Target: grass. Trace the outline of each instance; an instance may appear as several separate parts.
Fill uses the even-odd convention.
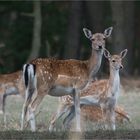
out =
[[[119,104],[124,107],[129,114],[130,114],[131,120],[132,121],[131,124],[126,124],[119,126],[118,125],[118,129],[123,127],[126,129],[131,129],[131,127],[136,129],[140,129],[140,113],[139,109],[140,103],[140,98],[138,93],[129,91],[127,93],[120,96],[119,100]],[[37,117],[37,125],[38,131],[46,131],[48,128],[49,122],[51,118],[51,115],[56,112],[58,104],[58,98],[56,97],[46,96],[43,100],[39,107],[41,109],[38,109],[37,112],[40,110],[42,110],[41,111]],[[19,97],[15,96],[11,96],[7,98],[6,106],[7,122],[7,128],[3,130],[12,129],[17,129],[17,131],[20,127],[20,119],[23,100],[19,95]],[[94,130],[94,125],[98,125],[96,123],[92,123],[88,121],[87,122],[83,122],[87,124],[86,125],[87,129],[92,130]],[[62,121],[60,120],[59,120],[56,125],[56,128],[58,131],[61,130],[63,131],[62,125]],[[0,126],[0,130],[1,128],[3,129],[4,127],[3,121],[3,117],[4,116],[0,115],[0,122],[1,120]]]
[[[70,137],[70,133],[66,132],[65,131],[62,124],[62,120],[60,118],[56,124],[56,133],[53,133],[52,137],[51,135],[48,131],[49,122],[51,118],[51,115],[56,112],[58,105],[58,98],[56,97],[46,96],[43,100],[39,107],[41,111],[37,117],[36,121],[37,125],[37,131],[38,137],[33,133],[29,132],[30,128],[29,126],[24,132],[18,131],[20,128],[20,122],[21,112],[23,101],[23,99],[19,96],[11,96],[7,98],[6,104],[7,124],[7,128],[4,127],[3,118],[2,114],[1,116],[0,114],[0,130],[5,132],[4,133],[8,132],[10,136],[11,132],[13,134],[17,132],[20,134],[18,135],[24,135],[28,137],[28,134],[31,133],[35,139],[40,137],[41,140],[41,132],[44,137],[47,135],[50,138],[68,138],[69,135]],[[119,104],[124,107],[129,114],[131,118],[131,123],[128,123],[117,125],[117,131],[116,135],[112,131],[113,136],[118,137],[120,136],[117,135],[118,134],[123,132],[129,136],[128,134],[129,132],[133,132],[133,130],[139,130],[140,128],[140,108],[139,110],[140,104],[140,89],[131,88],[133,89],[131,90],[126,90],[120,95],[119,100]],[[89,121],[85,121],[83,126],[84,128],[84,132],[86,133],[83,133],[85,139],[89,136],[88,135],[92,137],[92,136],[96,137],[97,134],[101,139],[101,133],[103,136],[104,131],[99,131],[100,126],[96,123],[93,123]],[[109,132],[105,132],[106,133],[109,135]],[[107,136],[104,138],[108,138]],[[61,133],[58,132],[62,131],[61,132]]]

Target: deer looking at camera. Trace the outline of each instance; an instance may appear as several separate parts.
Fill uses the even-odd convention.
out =
[[[76,120],[76,130],[80,132],[80,110],[79,95],[79,91],[84,88],[87,83],[98,71],[100,67],[103,54],[105,46],[105,39],[110,36],[113,28],[111,27],[104,31],[104,33],[98,33],[92,34],[90,30],[84,28],[83,30],[85,34],[86,37],[91,40],[92,46],[92,52],[90,58],[87,60],[83,61],[71,59],[67,60],[59,60],[55,59],[45,58],[44,59],[40,58],[34,60],[29,64],[25,64],[23,68],[23,72],[26,90],[25,101],[23,106],[22,115],[21,129],[23,129],[24,124],[25,116],[27,116],[27,120],[30,120],[31,127],[32,131],[36,131],[35,122],[35,118],[34,113],[36,109],[36,108],[40,103],[44,97],[46,95],[57,96],[72,95],[74,99],[75,110]],[[61,83],[57,82],[56,81],[62,76],[71,77],[74,79],[70,82],[71,81],[65,81],[67,82],[64,87]]]
[[[80,103],[81,107],[84,106],[92,105],[98,107],[100,107],[102,111],[102,115],[104,119],[104,122],[108,124],[104,126],[107,128],[110,128],[114,130],[116,129],[115,120],[115,115],[117,104],[117,100],[120,93],[120,81],[119,70],[124,67],[123,66],[122,63],[122,59],[124,58],[127,53],[127,49],[125,49],[118,55],[111,55],[106,49],[104,52],[104,56],[109,60],[110,70],[110,75],[108,80],[104,81],[98,80],[100,81],[96,81],[92,84],[86,88],[82,90],[82,94],[87,96],[80,97]],[[75,113],[74,112],[74,108],[72,107],[69,109],[70,111],[68,115],[65,119],[64,122],[64,126],[67,127],[69,126],[70,122],[74,117]],[[88,94],[91,93],[90,95]]]

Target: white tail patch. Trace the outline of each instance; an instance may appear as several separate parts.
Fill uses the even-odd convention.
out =
[[[26,88],[25,93],[25,99],[22,111],[22,116],[21,125],[21,129],[23,129],[25,116],[26,116],[28,108],[28,105],[31,103],[34,91],[36,90],[36,82],[37,84],[36,75],[36,69],[35,65],[31,64],[25,64],[23,67],[23,78],[25,85]],[[32,127],[34,131],[35,129],[34,124],[30,124],[34,127]]]

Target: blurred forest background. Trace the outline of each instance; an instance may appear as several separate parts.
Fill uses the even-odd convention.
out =
[[[122,50],[126,48],[128,49],[128,54],[124,61],[125,66],[124,75],[139,75],[140,73],[140,30],[140,2],[136,1],[38,1],[29,1],[25,0],[21,1],[14,1],[0,1],[0,73],[6,73],[13,72],[21,68],[24,63],[38,57],[55,57],[61,59],[71,58],[82,59],[87,59],[91,52],[91,43],[84,35],[82,28],[86,27],[86,28],[90,29],[93,33],[98,32],[103,32],[107,27],[113,26],[113,33],[107,41],[106,47],[113,53],[118,53]],[[104,74],[108,68],[106,63],[103,63],[101,70]]]

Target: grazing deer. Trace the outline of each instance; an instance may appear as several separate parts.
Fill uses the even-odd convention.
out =
[[[124,58],[127,53],[127,49],[125,49],[118,55],[111,55],[106,49],[104,52],[104,56],[109,60],[110,70],[110,74],[109,79],[105,82],[99,81],[95,81],[92,85],[92,89],[89,85],[88,87],[82,90],[82,94],[87,95],[80,98],[80,104],[83,105],[93,105],[101,108],[103,116],[105,122],[109,122],[107,123],[111,125],[106,125],[105,124],[106,128],[109,126],[114,130],[116,129],[115,122],[115,110],[117,102],[118,96],[120,93],[120,81],[119,70],[124,67],[123,66],[122,63],[122,59]],[[75,114],[74,113],[74,109],[75,108],[71,107],[70,112],[64,121],[64,126],[68,126],[70,122],[73,118]],[[93,93],[90,95],[87,94],[91,92]]]
[[[26,116],[30,122],[32,131],[36,131],[35,122],[35,118],[34,113],[36,109],[36,108],[44,97],[46,95],[57,96],[72,95],[74,99],[75,110],[76,120],[76,130],[80,132],[80,111],[79,94],[79,90],[83,89],[87,83],[89,79],[90,79],[95,76],[95,75],[98,71],[100,67],[103,54],[105,46],[105,39],[110,36],[113,28],[111,27],[104,31],[104,33],[98,33],[92,34],[90,30],[84,28],[83,30],[85,34],[86,37],[91,40],[92,44],[92,52],[90,58],[87,60],[83,61],[71,59],[67,60],[60,60],[48,58],[43,58],[45,59],[39,58],[34,60],[29,64],[25,64],[23,68],[23,75],[25,81],[26,91],[25,100],[22,111],[22,116],[21,129],[23,129],[25,117]],[[64,87],[61,83],[62,82],[55,82],[62,76],[71,77],[74,79],[70,81],[66,81],[66,83]],[[29,109],[28,114],[27,113],[27,109],[28,111]]]

